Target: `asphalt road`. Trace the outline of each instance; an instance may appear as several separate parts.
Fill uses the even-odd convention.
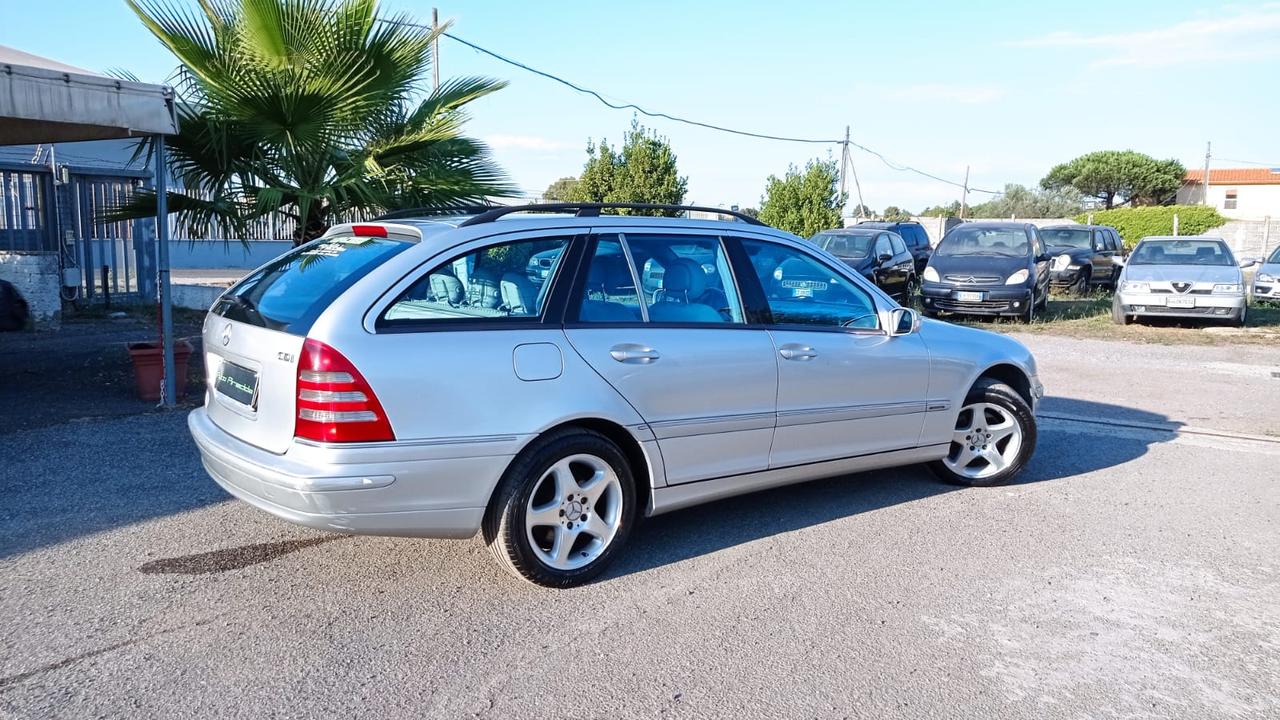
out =
[[[478,540],[449,542],[343,537],[299,529],[229,500],[202,474],[179,414],[152,414],[64,424],[0,435],[0,717],[739,717],[1268,718],[1280,713],[1280,442],[1205,435],[1198,427],[1264,434],[1275,429],[1280,352],[1265,349],[1159,348],[1073,340],[1034,337],[1050,399],[1043,420],[1039,450],[1020,485],[984,490],[950,489],[916,468],[856,475],[739,498],[654,519],[638,531],[629,550],[604,581],[560,593],[519,583],[500,572]],[[1172,360],[1193,366],[1172,383],[1152,366]]]

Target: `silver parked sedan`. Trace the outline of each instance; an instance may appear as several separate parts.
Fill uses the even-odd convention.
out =
[[[1152,236],[1139,241],[1120,276],[1119,288],[1113,299],[1112,320],[1119,325],[1140,317],[1170,317],[1225,321],[1242,326],[1246,320],[1247,307],[1243,275],[1229,247],[1222,239],[1201,237],[1164,237]]]
[[[736,222],[600,215],[598,204],[497,209],[471,217],[408,219],[333,227],[325,236],[254,271],[214,303],[203,334],[209,384],[205,406],[190,413],[189,424],[208,472],[228,493],[286,520],[335,532],[432,537],[470,537],[480,530],[500,563],[519,577],[557,587],[593,578],[615,556],[640,518],[764,488],[888,466],[927,463],[944,481],[993,486],[1010,480],[1026,465],[1036,443],[1035,405],[1042,392],[1031,353],[1007,336],[917,318],[830,254],[745,216]]]
[[[1280,302],[1280,247],[1277,247],[1263,262],[1257,269],[1254,276],[1252,288],[1252,293],[1254,301],[1263,301]]]

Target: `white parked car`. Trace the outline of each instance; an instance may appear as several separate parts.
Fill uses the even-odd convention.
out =
[[[1280,247],[1277,247],[1257,269],[1253,279],[1252,294],[1255,301],[1267,301],[1280,302]]]
[[[408,219],[342,226],[251,273],[215,302],[203,332],[209,383],[205,406],[190,413],[189,425],[209,474],[232,495],[288,521],[341,533],[467,538],[480,530],[501,564],[519,577],[555,587],[593,578],[615,556],[640,518],[760,489],[877,468],[927,462],[943,480],[974,486],[1008,482],[1024,468],[1037,443],[1034,409],[1043,391],[1028,349],[1006,336],[918,318],[835,257],[801,239],[758,223],[599,215],[598,204],[499,209],[470,217]],[[521,213],[521,209],[569,211],[570,216]]]
[[[1125,324],[1140,317],[1169,317],[1224,321],[1239,326],[1246,322],[1247,306],[1243,275],[1230,249],[1222,239],[1201,237],[1153,237],[1142,239],[1130,256],[1121,274],[1118,290],[1113,299],[1112,318],[1116,324]]]

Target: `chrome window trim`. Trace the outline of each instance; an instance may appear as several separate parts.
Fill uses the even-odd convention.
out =
[[[619,231],[617,237],[627,263],[637,297],[641,316],[641,323],[647,325],[649,320],[647,301],[644,295],[644,289],[636,266],[627,241],[625,232]],[[590,271],[590,261],[594,259],[594,255],[588,262],[588,274]]]

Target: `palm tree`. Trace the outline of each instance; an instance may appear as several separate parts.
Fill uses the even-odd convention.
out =
[[[511,195],[514,191],[484,145],[462,135],[466,104],[505,86],[504,82],[467,77],[446,82],[424,97],[419,83],[431,66],[433,41],[448,25],[435,32],[412,23],[405,16],[378,17],[376,0],[199,0],[199,13],[169,0],[126,0],[145,25],[181,62],[175,85],[180,131],[167,141],[170,170],[180,188],[168,195],[169,209],[189,228],[202,233],[213,221],[240,232],[252,221],[280,211],[298,222],[295,240],[311,239],[339,219],[395,208],[480,204],[486,196]],[[117,219],[155,216],[155,196],[141,193],[112,213]]]

